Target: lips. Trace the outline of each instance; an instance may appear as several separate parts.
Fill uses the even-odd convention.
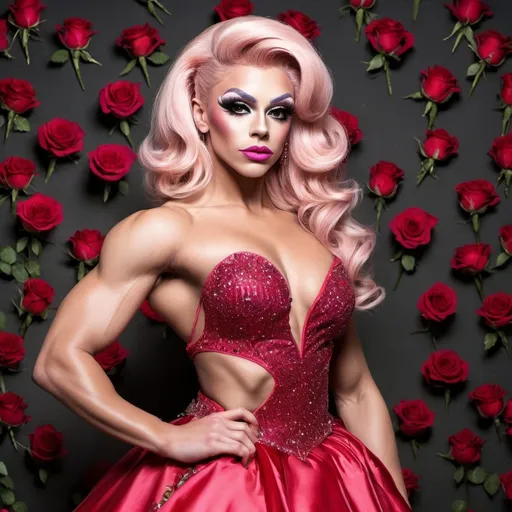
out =
[[[268,147],[264,146],[252,146],[239,150],[245,153],[256,153],[272,155],[274,153]]]

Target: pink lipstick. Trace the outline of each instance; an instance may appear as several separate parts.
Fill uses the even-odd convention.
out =
[[[264,161],[271,157],[273,153],[268,147],[264,146],[251,146],[244,149],[240,150],[247,158],[251,160],[261,162],[259,161]]]

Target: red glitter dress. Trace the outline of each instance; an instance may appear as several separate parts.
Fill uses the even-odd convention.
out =
[[[195,319],[195,324],[202,306],[206,325],[200,337],[186,346],[191,359],[196,353],[208,351],[219,352],[250,360],[264,368],[274,377],[274,388],[263,404],[254,411],[259,423],[261,436],[256,445],[255,457],[245,470],[239,458],[231,455],[221,455],[189,465],[163,457],[135,446],[106,473],[74,512],[149,512],[160,511],[209,512],[410,512],[410,508],[398,490],[389,472],[380,459],[346,429],[342,421],[328,413],[328,373],[334,338],[346,327],[354,308],[354,290],[342,261],[335,255],[318,294],[307,315],[299,344],[293,338],[289,322],[292,297],[286,280],[277,267],[262,255],[240,250],[226,257],[215,266],[204,283]],[[182,415],[170,422],[177,426],[224,408],[200,391]]]

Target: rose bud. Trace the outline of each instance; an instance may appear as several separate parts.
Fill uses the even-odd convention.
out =
[[[47,232],[60,224],[64,220],[62,206],[56,199],[37,192],[28,199],[17,203],[16,208],[16,213],[20,220],[25,230],[31,233],[40,232]]]
[[[43,279],[39,278],[28,278],[24,283],[24,287],[22,305],[23,310],[32,315],[42,315],[46,309],[50,306],[54,298],[55,293],[53,287]]]
[[[503,412],[503,422],[507,424],[512,425],[512,399],[510,399],[505,403],[505,408]]]
[[[344,128],[347,134],[349,141],[352,146],[358,143],[361,139],[363,135],[362,131],[358,128],[358,118],[348,112],[338,109],[337,107],[331,106],[329,114],[334,117]]]
[[[314,20],[305,14],[299,11],[289,9],[284,12],[279,13],[277,16],[278,20],[287,24],[294,28],[307,39],[311,41],[321,34],[320,28],[315,20]]]
[[[500,415],[504,408],[504,396],[506,395],[506,391],[502,387],[497,384],[485,384],[478,387],[467,395],[473,402],[481,416],[487,418],[494,418]]]
[[[512,224],[501,226],[499,233],[500,242],[503,249],[506,254],[510,256],[512,255]]]
[[[496,205],[500,202],[500,198],[494,186],[490,181],[483,179],[477,179],[458,184],[455,189],[459,196],[459,202],[461,207],[467,212],[481,214],[485,212],[488,208]]]
[[[0,19],[0,51],[5,52],[6,52],[9,47],[10,46],[9,41],[7,36],[8,32],[7,20],[5,19]]]
[[[372,46],[378,53],[391,54],[395,56],[400,56],[414,46],[414,37],[412,33],[406,31],[402,23],[388,18],[381,18],[375,20],[365,27],[365,33]]]
[[[455,253],[450,262],[452,268],[463,272],[470,275],[474,275],[483,271],[486,267],[488,263],[491,250],[490,244],[480,243],[469,244],[456,248]]]
[[[63,25],[57,25],[56,28],[58,36],[61,42],[66,48],[75,50],[76,49],[82,49],[88,47],[91,37],[98,32],[92,30],[92,24],[90,21],[76,17],[71,17],[64,20]]]
[[[79,230],[75,231],[74,235],[68,238],[68,240],[72,246],[71,253],[77,260],[84,261],[92,261],[99,258],[105,235],[103,235],[97,230],[85,229],[80,231]]]
[[[481,450],[485,440],[476,435],[468,428],[465,428],[454,435],[449,436],[448,441],[451,447],[451,455],[458,464],[466,466],[478,462],[481,458]]]
[[[507,500],[512,500],[512,471],[509,471],[509,472],[502,474],[499,475],[499,478]]]
[[[158,30],[147,23],[143,25],[137,25],[123,30],[121,35],[116,41],[117,46],[126,49],[129,54],[135,58],[144,56],[147,57],[153,53],[159,46],[163,45],[167,42],[160,38]]]
[[[398,182],[404,178],[404,172],[393,163],[382,160],[370,168],[370,176],[368,184],[368,188],[376,195],[380,197],[389,198],[395,196],[398,186]]]
[[[12,392],[0,393],[0,422],[7,426],[16,427],[26,423],[31,420],[31,416],[25,415],[24,411],[28,406],[24,401],[23,397]]]
[[[483,302],[481,307],[476,311],[484,320],[485,324],[495,329],[498,329],[504,327],[512,322],[512,295],[502,292],[497,292],[486,297]]]
[[[46,9],[46,5],[41,5],[41,0],[15,0],[9,7],[14,24],[19,28],[24,29],[28,29],[37,26],[40,21],[40,14],[42,10]]]
[[[0,367],[14,370],[18,370],[20,362],[24,359],[25,355],[24,341],[22,337],[16,334],[0,331]]]
[[[457,300],[457,296],[455,290],[444,283],[436,282],[434,285],[421,295],[419,301],[418,299],[417,307],[425,319],[435,322],[441,322],[456,312]]]
[[[434,412],[430,410],[423,400],[401,400],[393,409],[400,420],[399,430],[409,437],[415,437],[424,433],[427,429],[433,425],[435,417]]]
[[[416,207],[410,207],[394,217],[391,221],[389,226],[398,243],[407,249],[415,249],[423,245],[430,243],[432,229],[437,225],[438,221],[436,217],[421,209]]]
[[[512,108],[512,71],[501,76],[501,84],[500,97],[504,104]]]
[[[100,106],[103,113],[107,114],[111,114],[120,119],[127,119],[140,109],[144,103],[144,99],[140,91],[140,83],[133,83],[122,80],[107,84],[104,88],[100,90],[99,97]]]
[[[483,0],[453,0],[453,5],[445,4],[444,6],[450,10],[453,15],[461,24],[468,25],[473,25],[477,23],[485,16],[492,17],[493,13],[488,6]]]
[[[447,131],[443,129],[426,130],[426,140],[423,144],[423,150],[424,156],[437,160],[444,160],[453,155],[457,154],[459,144],[458,139],[454,136],[449,135]]]
[[[361,8],[362,9],[368,9],[372,8],[375,4],[376,0],[350,0],[349,3],[352,8],[357,9]]]
[[[494,160],[497,166],[501,168],[501,172],[498,178],[498,183],[504,180],[506,185],[505,192],[506,197],[508,198],[510,186],[512,182],[512,133],[497,137],[493,141],[491,149],[488,153]]]
[[[105,372],[108,372],[123,363],[128,355],[131,354],[129,350],[125,348],[116,340],[104,349],[93,355],[94,359],[98,362]]]
[[[420,489],[418,481],[420,477],[411,470],[407,468],[402,468],[402,474],[406,488],[408,496],[410,496],[413,491]]]
[[[508,36],[505,36],[497,31],[492,29],[475,35],[475,40],[477,44],[476,52],[479,57],[488,64],[492,66],[498,66],[502,64],[508,54],[512,52],[512,38]]]
[[[21,157],[12,156],[0,163],[0,183],[3,187],[18,190],[23,190],[30,184],[34,176],[36,176],[36,166],[32,161]]]
[[[0,102],[5,106],[3,107],[17,114],[23,114],[29,110],[34,108],[40,105],[40,103],[36,98],[36,92],[33,86],[26,80],[13,78],[9,78],[0,80]]]
[[[421,370],[423,376],[426,382],[430,385],[438,387],[443,387],[458,384],[467,380],[469,372],[469,366],[467,362],[461,359],[455,351],[447,349],[442,349],[431,353],[428,359],[423,364]]]
[[[30,443],[30,452],[34,460],[40,464],[45,464],[63,457],[69,453],[64,447],[63,442],[63,435],[60,431],[59,433],[52,425],[49,424],[45,425],[39,426],[28,436]]]
[[[252,2],[248,0],[221,0],[219,4],[214,8],[214,10],[222,21],[252,14],[254,7]]]
[[[115,182],[121,180],[129,171],[133,163],[137,157],[136,153],[126,146],[117,144],[103,144],[94,150],[88,153],[90,169],[97,176],[103,180],[109,182]]]
[[[433,68],[429,67],[425,70],[421,71],[422,78],[421,81],[421,89],[424,96],[428,99],[436,103],[446,103],[454,93],[460,93],[461,89],[455,76],[447,69],[438,65],[434,65]]]

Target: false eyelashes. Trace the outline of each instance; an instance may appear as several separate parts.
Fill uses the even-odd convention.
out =
[[[223,100],[219,100],[219,105],[231,115],[237,117],[237,116],[246,115],[243,113],[250,113],[250,107],[238,98],[224,98]],[[273,106],[269,111],[270,114],[278,113],[281,117],[276,117],[272,115],[273,118],[278,121],[283,122],[287,121],[295,112],[295,107],[290,105]]]

